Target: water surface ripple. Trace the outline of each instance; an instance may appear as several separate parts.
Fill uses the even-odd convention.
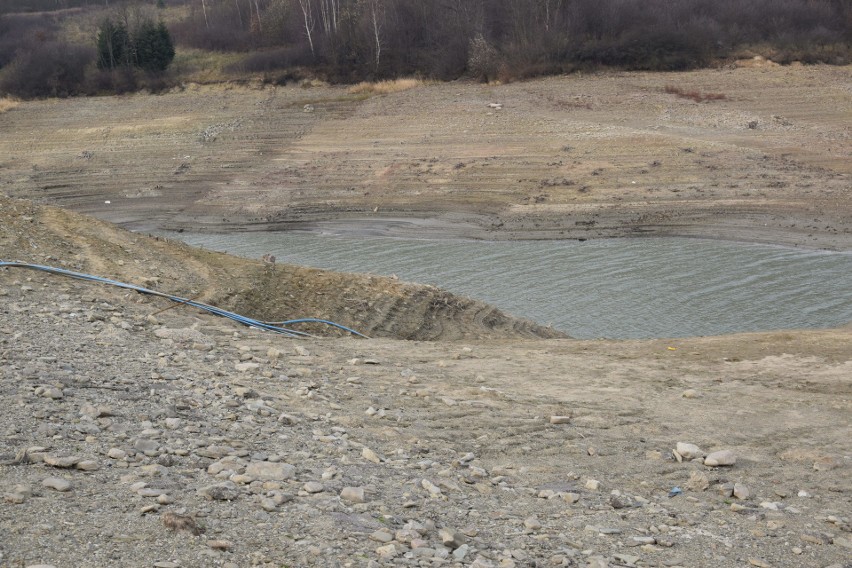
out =
[[[381,237],[351,237],[295,232],[228,234],[182,234],[178,237],[190,244],[252,258],[271,253],[281,262],[345,271],[399,276],[402,280],[436,285],[455,293],[486,301],[513,315],[551,325],[577,338],[626,338],[681,337],[804,327],[834,327],[852,322],[852,253],[838,253],[719,241],[675,238],[616,239],[585,241],[524,241],[502,242],[444,240],[416,240]]]

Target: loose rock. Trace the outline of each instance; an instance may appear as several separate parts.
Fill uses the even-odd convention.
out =
[[[704,465],[712,467],[723,466],[733,466],[736,462],[736,457],[734,453],[729,450],[723,450],[714,452],[706,456],[704,460]]]
[[[227,481],[225,482],[211,485],[198,490],[199,494],[211,500],[219,500],[228,501],[236,499],[240,494],[240,490],[236,484],[231,481]]]
[[[340,494],[340,498],[344,501],[351,504],[365,503],[365,490],[361,487],[344,487]]]
[[[70,491],[71,487],[72,487],[71,482],[63,478],[55,477],[47,477],[42,481],[42,485],[49,488],[53,489],[59,492],[65,492]]]
[[[250,462],[246,468],[246,475],[257,479],[269,481],[281,481],[294,478],[295,474],[295,466],[282,462],[278,463],[268,462]]]

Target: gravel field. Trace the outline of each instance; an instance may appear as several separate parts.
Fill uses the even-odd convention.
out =
[[[0,565],[13,567],[400,566],[785,566],[848,567],[852,542],[850,473],[852,330],[798,331],[665,341],[591,341],[524,339],[511,331],[448,323],[456,340],[428,342],[343,338],[293,340],[254,330],[149,296],[18,268],[0,268],[0,426]],[[51,264],[71,263],[104,276],[129,279],[134,257],[144,269],[151,254],[157,255],[160,289],[176,290],[190,283],[215,297],[217,259],[202,274],[198,250],[126,233],[85,217],[6,200],[0,232],[0,257]]]

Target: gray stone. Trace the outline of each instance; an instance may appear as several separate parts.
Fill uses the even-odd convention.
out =
[[[84,471],[96,471],[100,469],[100,466],[98,462],[94,460],[82,460],[75,465],[76,469]]]
[[[470,565],[471,568],[494,568],[494,564],[486,558],[482,556],[478,555]]]
[[[108,407],[102,406],[98,407],[92,404],[86,403],[81,407],[80,414],[86,416],[93,418],[105,417],[114,415],[113,411]]]
[[[3,500],[8,503],[13,504],[22,504],[28,499],[28,494],[20,492],[14,491],[9,493],[5,493],[3,496]]]
[[[369,538],[372,540],[383,543],[388,543],[394,540],[394,536],[386,529],[379,529],[371,534]]]
[[[351,504],[357,504],[366,502],[364,489],[360,487],[344,487],[340,494],[341,500]]]
[[[675,449],[677,453],[684,459],[691,460],[701,456],[702,452],[700,448],[696,445],[690,443],[678,442]]]
[[[581,497],[578,493],[570,492],[561,495],[562,499],[567,503],[571,504],[575,503],[579,501]]]
[[[157,441],[143,438],[138,438],[134,443],[134,448],[138,451],[144,453],[152,453],[157,451],[159,447],[159,443]]]
[[[211,500],[226,500],[228,501],[236,499],[240,494],[240,489],[236,484],[230,481],[211,485],[198,490],[199,494]]]
[[[42,392],[42,396],[46,398],[50,398],[56,400],[64,398],[64,394],[63,394],[62,390],[54,387],[45,388]]]
[[[433,497],[437,497],[442,496],[442,490],[437,486],[427,479],[423,479],[421,482],[421,486],[429,492]]]
[[[686,488],[692,491],[705,491],[710,486],[710,481],[706,473],[702,471],[692,471],[690,474],[690,479],[684,484]]]
[[[641,557],[624,554],[614,554],[613,558],[620,563],[625,566],[635,566]]]
[[[452,556],[457,561],[462,561],[468,553],[470,549],[469,545],[463,544],[453,551]]]
[[[733,489],[733,495],[739,499],[744,500],[749,498],[750,494],[748,487],[743,484],[739,483],[735,483]]]
[[[401,551],[393,544],[388,544],[383,546],[376,548],[376,553],[382,558],[387,560],[392,559],[399,555]]]
[[[63,478],[55,477],[47,477],[42,481],[42,485],[60,492],[68,492],[71,488],[71,483],[67,480]]]
[[[44,454],[44,463],[47,465],[58,468],[70,468],[82,461],[82,458],[75,456],[69,456],[61,457],[50,454]]]
[[[542,528],[542,524],[535,516],[527,518],[524,522],[524,526],[528,529],[531,530],[538,530]]]
[[[369,461],[377,464],[382,462],[382,459],[374,451],[367,447],[362,448],[362,457]]]
[[[200,331],[191,328],[175,329],[160,328],[154,331],[154,335],[161,339],[170,339],[176,343],[186,346],[191,346],[196,344],[208,347],[213,347],[214,341]]]
[[[427,547],[423,547],[417,548],[412,549],[412,553],[415,558],[430,558],[434,557],[436,552],[435,549]]]
[[[439,530],[438,534],[443,545],[451,549],[456,549],[466,542],[466,537],[462,534],[456,531],[446,528]]]
[[[281,481],[295,478],[295,466],[281,462],[276,463],[270,462],[250,462],[246,468],[245,475],[264,481]]]
[[[204,448],[202,448],[196,451],[197,454],[206,457],[213,459],[219,459],[231,454],[235,450],[231,446],[221,445],[211,445]]]
[[[118,448],[112,448],[108,451],[107,456],[113,459],[120,460],[124,459],[127,455],[125,451]]]
[[[731,450],[722,450],[720,451],[714,452],[706,456],[704,460],[704,465],[712,467],[723,466],[733,466],[736,462],[736,456]]]

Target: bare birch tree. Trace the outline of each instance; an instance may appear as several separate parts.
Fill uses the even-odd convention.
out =
[[[235,4],[237,12],[240,29],[243,29],[243,23],[241,11],[239,4],[239,0],[235,0]]]
[[[307,37],[312,55],[315,56],[315,50],[313,40],[313,31],[315,24],[312,2],[311,0],[298,0],[303,14],[304,20],[304,26]]]
[[[368,0],[369,15],[372,26],[373,35],[375,44],[375,55],[374,59],[375,69],[377,72],[380,64],[381,53],[382,49],[381,32],[383,17],[383,12],[384,8],[381,0]]]
[[[323,29],[326,34],[329,35],[337,32],[340,14],[341,13],[340,6],[341,0],[320,0],[319,5]]]
[[[202,7],[205,21],[206,28],[209,30],[210,27],[207,13],[206,4],[205,0],[201,0]]]
[[[260,9],[258,5],[258,0],[254,0],[255,7],[255,11],[257,16],[257,20],[258,32],[262,34],[262,29],[261,18]]]

